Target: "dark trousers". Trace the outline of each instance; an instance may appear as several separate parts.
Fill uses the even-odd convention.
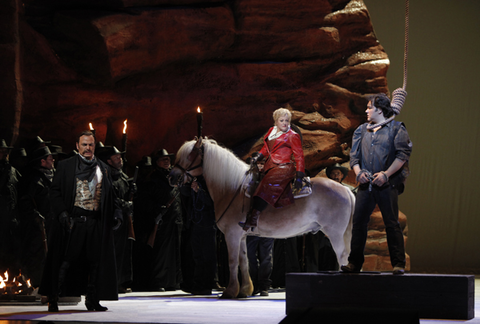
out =
[[[204,226],[196,224],[192,222],[187,230],[183,232],[182,239],[182,268],[183,278],[182,289],[195,291],[211,289],[214,285],[217,270],[216,243],[216,229],[211,225]]]
[[[247,253],[249,264],[249,273],[254,285],[254,289],[259,291],[268,290],[272,282],[270,278],[273,266],[273,252],[274,238],[266,238],[254,236],[247,236]]]
[[[97,220],[92,218],[87,218],[85,222],[75,222],[75,223],[69,237],[64,261],[71,263],[78,260],[84,252],[90,264],[98,264],[100,259],[100,250],[99,248],[101,235]]]
[[[355,208],[353,218],[353,224],[350,256],[348,260],[357,267],[361,268],[364,262],[364,251],[367,239],[368,225],[371,214],[378,204],[386,229],[388,247],[392,266],[400,266],[404,267],[406,262],[405,258],[404,239],[402,231],[398,219],[399,210],[398,209],[398,190],[388,185],[384,187],[380,188],[373,186],[370,192],[367,186],[362,185],[359,189],[356,198]]]

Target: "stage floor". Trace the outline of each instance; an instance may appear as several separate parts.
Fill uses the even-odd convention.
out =
[[[79,305],[60,305],[60,313],[48,313],[46,305],[37,304],[11,305],[0,303],[0,324],[9,323],[21,323],[26,324],[43,322],[58,323],[164,323],[214,324],[218,323],[239,324],[250,323],[273,324],[281,322],[285,317],[285,290],[271,290],[269,297],[262,297],[258,296],[235,300],[218,300],[219,291],[209,296],[193,296],[181,291],[169,292],[144,292],[121,294],[118,301],[103,301],[102,305],[109,307],[107,312],[90,312],[85,309],[83,297]],[[420,319],[421,324],[443,324],[463,322],[470,324],[480,324],[480,276],[475,281],[475,318],[471,320],[442,320]]]

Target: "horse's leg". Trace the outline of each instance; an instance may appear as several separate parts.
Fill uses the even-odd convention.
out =
[[[231,231],[231,230],[225,233],[225,237],[228,251],[229,267],[230,274],[229,275],[229,281],[228,285],[220,298],[223,299],[229,299],[236,298],[239,292],[238,272],[239,260],[239,254],[241,237],[241,233],[234,233],[237,231]]]
[[[329,237],[332,247],[336,253],[338,265],[340,266],[346,264],[348,260],[348,256],[350,252],[350,245],[352,225],[352,220],[354,200],[351,199],[349,206],[344,206],[342,210],[334,214],[337,219],[341,217],[343,218],[343,221],[338,221],[336,226],[323,229],[324,233]]]
[[[240,268],[242,279],[242,283],[240,291],[238,298],[245,298],[252,295],[253,291],[253,284],[250,277],[249,272],[248,258],[247,253],[246,236],[243,236],[240,242],[239,256]]]

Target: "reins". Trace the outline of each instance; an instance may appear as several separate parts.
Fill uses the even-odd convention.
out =
[[[249,168],[245,174],[236,191],[226,208],[223,212],[221,216],[215,222],[215,224],[218,224],[232,204],[235,199],[238,195],[244,182],[248,175],[249,174],[252,172],[252,168]]]

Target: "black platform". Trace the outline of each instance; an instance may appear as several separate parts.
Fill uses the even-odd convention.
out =
[[[318,273],[290,273],[286,275],[286,315],[310,311],[312,309],[327,311],[328,310],[340,310],[346,313],[350,310],[355,312],[368,310],[374,312],[391,310],[393,315],[397,311],[418,312],[419,318],[443,319],[457,319],[468,320],[474,318],[474,275],[451,275],[417,274],[391,275],[393,273],[371,273],[345,274],[338,272],[322,272]]]

